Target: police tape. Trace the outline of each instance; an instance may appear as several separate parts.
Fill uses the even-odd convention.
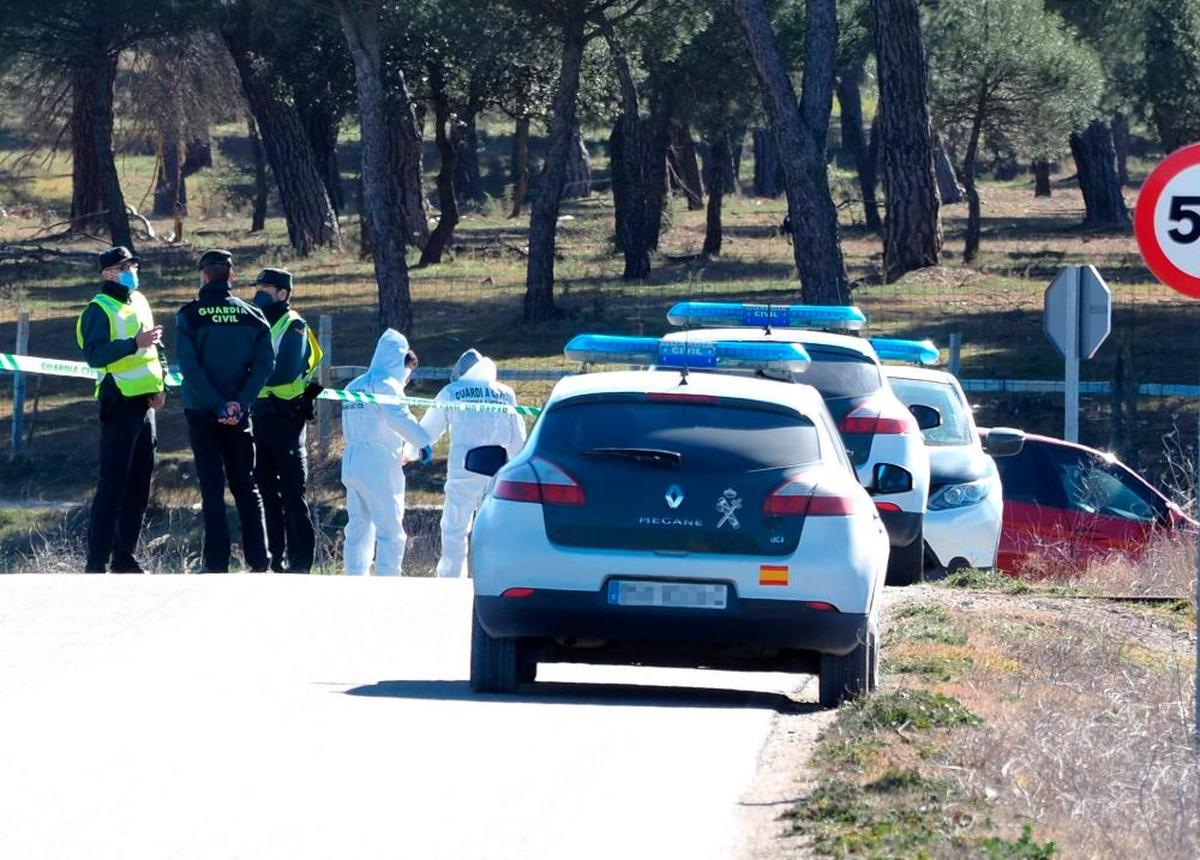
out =
[[[317,398],[347,403],[353,403],[431,408],[436,407],[457,411],[509,414],[514,412],[519,415],[538,416],[542,409],[535,407],[497,403],[457,402],[438,402],[431,398],[389,395],[328,388],[321,391]],[[0,371],[19,372],[73,378],[96,380],[103,376],[103,372],[81,362],[44,358],[24,355],[0,353]],[[168,386],[179,386],[183,380],[179,373],[171,372],[165,377]]]

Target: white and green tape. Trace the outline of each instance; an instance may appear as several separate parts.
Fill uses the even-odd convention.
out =
[[[318,395],[319,399],[343,402],[430,408],[436,407],[460,411],[495,413],[516,413],[520,415],[538,416],[542,410],[537,407],[491,403],[455,402],[439,403],[430,398],[377,394],[327,388]],[[0,371],[18,372],[95,380],[103,377],[103,372],[80,362],[13,354],[0,353]],[[167,374],[166,383],[170,386],[180,386],[183,377],[175,371]]]

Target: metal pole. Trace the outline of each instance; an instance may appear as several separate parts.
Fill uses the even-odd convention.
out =
[[[332,351],[332,317],[328,315],[320,315],[318,321],[318,340],[324,353],[323,361],[318,371],[318,382],[325,387],[329,387],[331,383]],[[327,453],[332,436],[333,414],[333,402],[326,400],[319,400],[317,404],[317,430],[319,451],[323,455]]]
[[[960,357],[962,341],[962,336],[960,332],[954,332],[950,334],[949,343],[949,356],[948,371],[951,375],[958,376],[960,368]]]
[[[1200,752],[1200,625],[1197,630],[1196,655],[1196,671],[1194,685],[1194,699],[1193,703],[1194,719],[1194,744]],[[1196,594],[1195,610],[1200,611],[1200,533],[1197,537]],[[1197,446],[1197,478],[1196,495],[1194,504],[1200,504],[1200,435],[1198,435]]]
[[[1071,442],[1079,442],[1080,385],[1079,374],[1080,303],[1082,272],[1082,267],[1074,266],[1073,277],[1068,279],[1070,292],[1066,305],[1067,310],[1066,329],[1065,385],[1064,398],[1065,409],[1064,422],[1064,438]]]
[[[24,430],[23,425],[26,381],[24,372],[15,372],[13,386],[13,409],[9,461],[14,462],[20,458]],[[15,354],[21,355],[28,353],[29,329],[29,312],[21,312],[18,318],[15,348]]]

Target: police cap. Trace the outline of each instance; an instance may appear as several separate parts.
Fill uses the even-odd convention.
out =
[[[101,271],[121,264],[127,261],[130,262],[140,264],[141,258],[131,253],[127,247],[123,246],[113,246],[99,254],[99,263]]]
[[[254,282],[256,284],[263,284],[271,286],[277,289],[285,289],[292,292],[293,286],[293,275],[286,269],[268,267],[261,270]]]
[[[203,268],[210,265],[232,265],[233,260],[231,252],[221,249],[211,249],[204,252],[200,257],[198,263],[198,268]]]

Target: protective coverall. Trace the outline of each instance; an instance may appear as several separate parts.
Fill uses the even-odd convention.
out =
[[[490,478],[469,472],[465,468],[466,455],[472,448],[494,445],[504,446],[511,460],[523,446],[526,435],[525,421],[515,412],[481,412],[433,406],[424,414],[421,423],[435,443],[447,430],[451,433],[441,528],[442,552],[437,568],[438,577],[461,577],[467,574],[468,536],[475,515],[482,503]],[[452,372],[452,381],[438,393],[436,403],[482,404],[516,406],[516,396],[511,388],[497,381],[497,368],[493,361],[470,349],[459,358]]]
[[[405,500],[404,454],[406,443],[420,450],[431,446],[431,438],[406,407],[375,404],[343,403],[342,426],[346,446],[342,461],[342,481],[347,490],[348,523],[345,529],[344,572],[349,575],[367,575],[374,554],[376,575],[400,575],[407,541],[403,523]],[[409,349],[407,338],[390,328],[379,339],[369,369],[346,386],[349,391],[403,396],[409,373],[404,361]]]

